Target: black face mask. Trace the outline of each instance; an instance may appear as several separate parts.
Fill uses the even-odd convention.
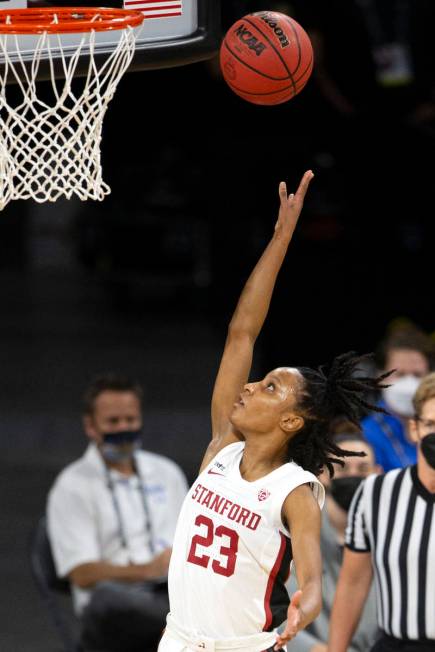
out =
[[[115,432],[111,432],[103,433],[104,442],[113,445],[133,444],[134,443],[141,438],[142,432],[141,428],[138,430],[126,430]]]
[[[349,477],[333,478],[331,481],[330,489],[332,497],[343,510],[347,512],[348,511],[354,495],[363,479],[362,477],[358,476],[347,476]]]
[[[103,433],[103,442],[100,446],[100,451],[106,461],[107,462],[118,463],[125,462],[131,459],[136,450],[140,449],[142,430],[129,431],[125,430],[124,431]]]
[[[435,432],[427,435],[421,440],[421,451],[427,462],[431,467],[435,469]]]

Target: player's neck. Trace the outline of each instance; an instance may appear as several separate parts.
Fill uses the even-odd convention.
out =
[[[240,474],[246,480],[251,482],[257,480],[283,465],[287,461],[285,458],[285,451],[281,445],[274,447],[268,442],[257,442],[246,441],[240,466]]]

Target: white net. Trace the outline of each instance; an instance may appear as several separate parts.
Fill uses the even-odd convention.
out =
[[[114,50],[98,66],[95,55],[95,31],[83,33],[74,54],[66,53],[62,47],[62,35],[43,33],[38,37],[32,61],[26,63],[24,54],[20,50],[17,34],[0,34],[0,211],[13,199],[33,199],[38,202],[55,201],[61,196],[71,198],[74,194],[81,199],[103,200],[111,190],[102,178],[100,143],[101,143],[103,118],[120,80],[133,58],[137,31],[130,26],[118,31],[119,41]],[[44,92],[38,97],[41,82],[37,83],[42,63],[48,54],[49,81],[44,83]],[[86,73],[78,77],[76,70],[81,57],[86,57],[87,65]],[[60,63],[61,69],[55,68],[53,61],[54,52]],[[45,99],[48,83],[50,99]]]

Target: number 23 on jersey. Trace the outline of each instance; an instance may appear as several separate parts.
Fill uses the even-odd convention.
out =
[[[237,557],[239,536],[236,531],[221,524],[215,528],[213,521],[207,516],[200,514],[195,518],[195,525],[201,528],[204,533],[194,535],[192,539],[187,561],[205,568],[209,568],[210,556],[204,551],[198,550],[198,548],[211,548],[215,538],[222,539],[222,544],[219,550],[221,560],[213,559],[211,563],[211,568],[213,572],[228,577],[234,574]]]

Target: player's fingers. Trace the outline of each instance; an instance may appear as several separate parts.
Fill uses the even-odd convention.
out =
[[[298,630],[298,625],[297,621],[292,622],[292,620],[288,619],[284,628],[283,631],[278,634],[278,639],[282,639],[283,641],[287,641],[294,637],[296,634]]]
[[[303,199],[304,198],[307,191],[309,185],[311,181],[314,176],[313,171],[309,170],[304,173],[296,193],[296,196],[301,199]]]
[[[287,630],[286,630],[279,635],[278,634],[275,645],[274,650],[278,650],[285,646],[289,641],[293,639],[297,632],[295,630],[294,632]]]
[[[297,633],[297,629],[296,627],[294,628],[287,628],[282,632],[278,635],[277,641],[283,643],[287,642],[293,638]]]
[[[276,641],[274,648],[275,651],[281,650],[286,644],[290,639],[287,639],[283,638],[285,637],[279,636]]]
[[[286,184],[283,180],[279,185],[279,194],[281,203],[283,203],[287,198],[287,189]]]

